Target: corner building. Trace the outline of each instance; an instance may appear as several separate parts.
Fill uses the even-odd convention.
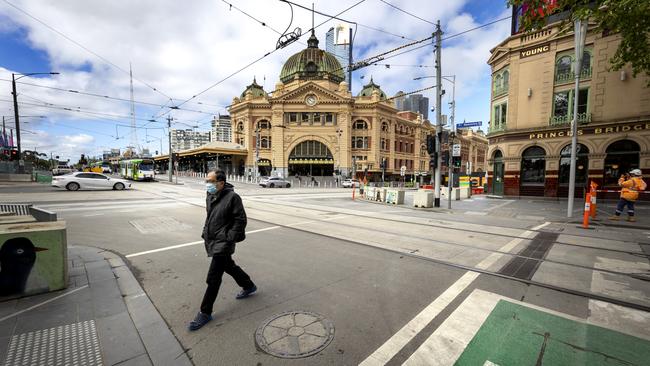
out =
[[[387,162],[386,179],[400,174],[400,168],[405,165],[407,174],[429,171],[429,158],[426,152],[426,135],[434,133],[434,129],[429,122],[412,113],[398,113],[393,101],[388,99],[380,87],[371,80],[356,97],[351,94],[345,81],[344,69],[335,56],[318,48],[318,41],[313,33],[308,41],[308,47],[288,58],[281,71],[280,80],[272,93],[268,93],[254,81],[239,96],[233,99],[230,111],[233,131],[232,141],[245,147],[248,153],[245,162],[245,171],[251,171],[257,166],[260,174],[288,176],[300,175],[331,176],[339,170],[341,175],[362,177],[366,174],[369,180],[381,181],[381,161]]]
[[[571,123],[574,106],[574,35],[571,27],[565,34],[561,32],[559,20],[567,15],[560,13],[552,16],[556,21],[533,33],[528,34],[516,32],[516,11],[513,15],[513,34],[491,50],[491,56],[488,62],[492,70],[491,118],[488,132],[489,148],[488,155],[488,190],[495,195],[525,196],[568,197],[571,138]],[[591,23],[586,38],[585,50],[581,67],[577,109],[578,139],[576,174],[576,197],[582,197],[590,181],[595,181],[601,187],[616,189],[619,176],[635,168],[642,169],[645,177],[650,177],[650,90],[647,78],[641,75],[633,77],[629,65],[620,71],[609,71],[609,62],[620,42],[620,35],[598,32]]]

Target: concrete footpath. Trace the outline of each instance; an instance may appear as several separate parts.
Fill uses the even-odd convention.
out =
[[[10,366],[18,365],[192,365],[187,355],[122,259],[113,253],[96,248],[81,246],[70,246],[68,250],[69,285],[66,290],[0,302],[0,365]]]

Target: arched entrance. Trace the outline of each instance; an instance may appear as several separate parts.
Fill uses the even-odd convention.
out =
[[[520,175],[520,179],[521,183],[520,188],[520,196],[544,196],[545,180],[545,159],[546,153],[544,149],[538,146],[531,146],[522,152],[522,159]]]
[[[258,162],[258,170],[260,175],[263,176],[269,176],[271,175],[272,167],[271,161],[268,159],[259,159]]]
[[[619,140],[609,145],[606,150],[606,154],[604,165],[604,186],[617,186],[618,180],[622,174],[629,172],[630,170],[639,168],[640,150],[640,146],[635,142],[631,140]]]
[[[493,172],[492,189],[492,193],[495,195],[504,195],[504,168],[503,155],[500,150],[496,150],[493,156],[494,163],[493,161],[494,168]]]
[[[585,187],[587,186],[588,178],[589,149],[584,145],[578,143],[576,153],[576,164],[575,197],[583,197]],[[560,160],[558,181],[559,185],[558,192],[558,197],[568,197],[570,175],[571,153],[571,144],[567,144],[560,152]]]
[[[331,151],[322,143],[318,141],[310,140],[299,144],[290,152],[288,164],[290,176],[297,175],[305,176],[309,175],[314,176],[332,176],[334,171],[334,160]]]

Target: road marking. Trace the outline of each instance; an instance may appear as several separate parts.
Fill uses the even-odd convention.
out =
[[[98,216],[102,216],[105,214],[103,213],[97,213],[95,214],[91,214],[83,215],[83,217],[89,217]]]
[[[513,200],[509,200],[505,202],[494,206],[490,208],[486,209],[486,211],[490,211],[495,209],[500,208],[509,204],[515,201]]]
[[[171,250],[189,246],[196,245],[204,243],[201,239],[200,241],[196,241],[182,244],[165,247],[131,254],[125,255],[126,258],[136,257],[139,256],[154,253]],[[249,231],[245,234],[251,234],[259,232],[271,230],[276,229],[282,226],[272,226],[266,228],[255,230]]]
[[[84,286],[77,288],[73,290],[57,296],[25,309],[19,311],[9,315],[2,318],[0,318],[0,322],[29,311],[56,300],[81,290],[88,287],[90,285],[84,285]]]
[[[444,309],[481,274],[477,272],[468,271],[423,310],[414,318],[410,321],[360,364],[360,366],[375,366],[384,365],[388,362]],[[499,252],[506,252],[511,250],[524,240],[535,231],[540,229],[550,224],[550,222],[546,222],[522,233],[521,237],[515,238],[499,249]],[[482,269],[487,269],[499,260],[505,254],[501,253],[493,253],[481,261],[476,267]]]

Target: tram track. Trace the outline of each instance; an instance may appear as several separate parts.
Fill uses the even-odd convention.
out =
[[[431,227],[477,234],[495,236],[514,239],[530,240],[530,238],[515,235],[487,232],[464,228],[463,229],[439,224],[427,223],[415,223],[403,220],[399,220],[394,218],[387,218],[370,216],[359,213],[354,213],[339,211],[327,210],[309,207],[301,207],[293,205],[273,202],[263,199],[256,199],[253,201],[267,204],[295,208],[299,208],[307,210],[323,212],[329,214],[336,213],[359,217],[366,219],[371,219],[395,222],[400,224],[417,225],[423,225]],[[607,251],[616,253],[627,254],[647,259],[650,259],[650,255],[637,252],[619,249],[605,248],[560,241],[554,241],[554,244],[566,245],[567,246]],[[501,226],[489,225],[493,228],[501,228],[511,230],[526,230],[537,233],[546,233],[547,231],[530,229],[530,228],[523,229],[505,226]],[[604,239],[588,235],[583,235],[560,233],[561,235],[579,238],[583,238],[603,240]],[[650,245],[650,243],[636,242],[621,240],[620,241],[628,245]],[[419,219],[434,220],[429,218],[414,217]]]
[[[650,312],[650,305],[646,305],[639,303],[625,300],[611,296],[559,286],[530,279],[525,279],[493,271],[456,263],[440,259],[433,258],[413,253],[390,248],[382,247],[339,237],[332,235],[315,232],[288,224],[283,224],[261,219],[253,219],[259,222],[322,237],[341,241],[353,245],[366,247],[424,261],[458,269],[477,273],[522,283],[530,286],[534,286],[586,298],[643,311]],[[149,192],[158,196],[172,199],[204,209],[203,205],[184,200],[179,197],[170,197],[157,193]],[[503,237],[510,237],[514,239],[531,240],[533,237],[528,237],[509,235],[503,235]],[[330,211],[319,209],[313,209],[316,211],[355,216],[345,212]],[[534,232],[544,232],[540,230],[520,229],[508,227],[508,229],[523,230]],[[428,225],[436,227],[459,230],[454,228],[448,228],[441,225]],[[386,219],[390,221],[409,223],[404,221],[392,219]],[[295,208],[296,206],[273,203],[282,206],[287,206]],[[483,234],[494,235],[498,234],[469,231]],[[630,274],[618,273],[620,275],[631,277]],[[304,216],[291,215],[291,216],[305,219]],[[604,272],[600,269],[593,268],[593,270]],[[604,248],[588,247],[594,249],[602,249]],[[359,214],[356,216],[367,217]],[[507,255],[513,255],[513,253],[507,253]],[[572,266],[570,263],[565,265]],[[309,219],[313,221],[317,219]]]

